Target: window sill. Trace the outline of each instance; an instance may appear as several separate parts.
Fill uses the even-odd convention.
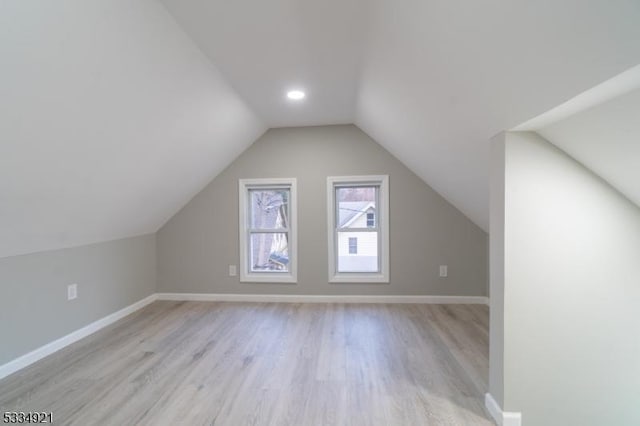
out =
[[[276,275],[268,274],[251,274],[245,275],[243,274],[240,278],[240,283],[266,283],[297,284],[297,277],[289,274]]]
[[[350,273],[345,274],[336,274],[329,279],[329,283],[362,283],[385,284],[389,284],[389,277],[383,274],[370,274]]]

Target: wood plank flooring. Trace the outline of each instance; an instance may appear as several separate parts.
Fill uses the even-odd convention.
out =
[[[488,307],[478,305],[306,304],[180,302],[155,302],[147,307],[31,366],[0,381],[0,411],[52,411],[55,425],[297,425],[492,425],[482,403],[488,377]]]

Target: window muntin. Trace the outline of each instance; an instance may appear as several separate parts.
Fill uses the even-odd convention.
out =
[[[295,179],[246,179],[240,181],[240,235],[241,281],[258,282],[296,282],[295,221],[296,201]]]

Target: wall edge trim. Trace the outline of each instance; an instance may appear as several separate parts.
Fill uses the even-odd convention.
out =
[[[499,426],[521,426],[522,422],[521,417],[522,417],[520,412],[504,412],[495,400],[490,393],[485,393],[485,405],[488,411]]]

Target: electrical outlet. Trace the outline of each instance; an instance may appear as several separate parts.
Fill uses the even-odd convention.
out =
[[[237,274],[237,269],[236,265],[229,265],[229,276],[236,276]]]
[[[440,265],[439,268],[439,276],[443,278],[447,277],[448,275],[448,266],[446,265]]]
[[[67,286],[67,296],[68,300],[72,300],[77,298],[77,284],[74,283]]]

